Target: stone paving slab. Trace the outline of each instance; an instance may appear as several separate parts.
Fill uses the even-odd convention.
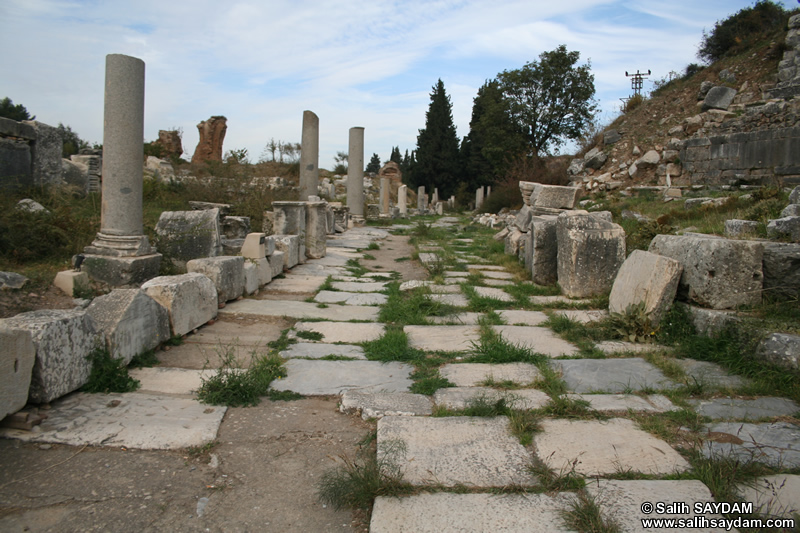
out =
[[[681,367],[687,375],[690,384],[695,382],[713,388],[738,388],[749,384],[751,381],[743,377],[729,374],[724,368],[717,364],[704,361],[698,361],[691,359],[674,359],[675,363]]]
[[[538,457],[557,472],[564,473],[570,471],[576,458],[575,471],[585,476],[602,475],[629,471],[653,474],[667,474],[677,471],[684,471],[690,468],[689,463],[665,442],[638,428],[632,420],[620,418],[615,418],[605,421],[581,420],[547,419],[541,422],[542,431],[534,436],[534,442]]]
[[[432,293],[437,293],[441,294],[448,293],[458,293],[462,291],[459,285],[442,285],[426,280],[409,280],[400,284],[399,289],[402,291],[406,291],[415,289],[419,287],[429,287]]]
[[[396,450],[398,441],[404,443],[405,453],[396,458],[404,471],[404,479],[414,484],[441,484],[445,486],[463,485],[479,487],[498,487],[514,484],[533,485],[535,480],[527,470],[530,460],[528,452],[509,431],[508,417],[447,417],[439,418],[386,416],[378,421],[377,442],[379,457],[390,457],[392,449]]]
[[[646,388],[663,389],[672,389],[680,386],[666,377],[658,368],[640,358],[625,358],[623,359],[579,359],[554,361],[550,363],[556,370],[560,370],[569,390],[573,392],[583,393],[592,392],[605,392],[618,393],[642,390]]]
[[[317,319],[346,321],[351,320],[360,320],[377,321],[379,310],[376,306],[364,306],[352,305],[321,308],[315,303],[287,300],[262,300],[244,299],[227,304],[225,308],[220,310],[219,315],[228,316],[239,314],[246,315],[283,317],[281,316],[300,319]]]
[[[736,422],[720,422],[706,426],[706,431],[703,435],[707,440],[703,447],[703,454],[707,457],[736,457],[742,460],[753,460],[777,467],[788,468],[795,468],[800,467],[800,427],[782,422],[757,424]]]
[[[229,320],[218,320],[213,323],[200,328],[194,333],[186,336],[183,340],[183,344],[197,344],[232,345],[254,347],[265,347],[269,341],[278,340],[282,328],[280,325],[268,322],[253,322],[246,320]]]
[[[348,273],[347,269],[341,267],[318,264],[305,263],[307,264],[298,265],[292,268],[289,278],[297,276],[312,277],[321,277],[322,281],[329,276],[336,276]]]
[[[609,412],[621,411],[650,412],[658,413],[670,411],[679,409],[665,396],[656,394],[656,395],[641,396],[629,394],[567,394],[567,398],[583,400],[590,402],[590,408],[596,411]]]
[[[461,287],[458,285],[446,285],[432,284],[427,286],[430,288],[431,293],[436,294],[454,294],[461,293]]]
[[[436,253],[426,252],[419,252],[418,255],[419,260],[423,265],[427,265],[434,264],[440,261],[440,257]]]
[[[304,395],[337,395],[352,389],[373,392],[407,392],[409,386],[413,383],[409,376],[414,369],[410,365],[396,362],[383,363],[372,361],[338,361],[293,359],[286,362],[287,377],[272,382],[272,388],[279,390],[288,390]]]
[[[381,305],[387,302],[388,296],[384,294],[376,293],[365,293],[338,291],[332,291],[322,290],[315,296],[314,300],[321,303],[343,303],[346,305],[353,305],[370,306]]]
[[[354,292],[379,292],[385,289],[388,282],[349,282],[333,281],[331,284],[333,288],[339,291]]]
[[[476,400],[483,399],[490,403],[494,403],[501,399],[505,400],[507,405],[517,409],[536,409],[544,406],[551,401],[549,395],[537,389],[519,389],[511,391],[503,391],[486,387],[466,386],[468,387],[451,387],[438,389],[433,397],[434,403],[439,406],[452,410],[462,410],[474,404]]]
[[[783,416],[795,416],[800,410],[800,406],[792,400],[778,397],[764,397],[750,400],[730,398],[719,398],[704,400],[688,400],[698,413],[716,420],[757,420],[761,418],[767,418]]]
[[[469,387],[482,385],[488,379],[492,379],[496,382],[510,381],[519,385],[529,385],[541,377],[541,373],[535,365],[527,363],[512,363],[498,364],[476,363],[453,363],[442,366],[439,371],[440,375],[458,387]]]
[[[561,303],[568,304],[587,304],[591,301],[587,299],[571,299],[562,295],[556,295],[554,296],[530,296],[529,299],[533,304],[542,305],[548,305]]]
[[[215,374],[215,370],[202,370],[162,367],[130,369],[128,373],[131,377],[140,381],[139,392],[182,395],[192,395],[201,387],[203,379],[207,379]]]
[[[507,494],[497,495],[481,493],[471,494],[425,493],[402,498],[376,497],[370,525],[370,533],[566,533],[570,531],[563,523],[560,512],[569,508],[570,495],[564,494],[549,495],[541,494]]]
[[[655,344],[641,343],[634,343],[623,341],[604,341],[595,344],[595,348],[608,355],[627,353],[641,353],[657,351],[671,351],[670,347],[663,346]]]
[[[469,276],[469,272],[459,271],[445,271],[444,273],[444,277],[447,278],[466,278]]]
[[[779,516],[791,518],[793,513],[800,513],[800,476],[788,474],[778,474],[755,479],[752,486],[739,486],[739,493],[745,502],[753,502],[756,507],[755,511],[771,516]]]
[[[429,296],[430,300],[444,304],[449,305],[456,307],[467,307],[469,303],[468,299],[462,294],[456,294],[453,293],[449,294],[432,294]]]
[[[366,392],[358,390],[347,390],[342,396],[339,409],[343,413],[360,413],[362,419],[367,420],[372,418],[377,419],[387,416],[428,416],[432,414],[432,404],[428,396],[406,392],[389,393],[379,392]]]
[[[565,355],[575,355],[579,350],[573,345],[557,336],[553,331],[548,328],[535,326],[504,326],[492,326],[492,329],[499,334],[508,343],[526,348],[536,353],[551,357],[557,357]]]
[[[513,281],[509,280],[487,279],[482,279],[482,283],[489,286],[500,287],[504,286],[513,285],[514,283]]]
[[[428,319],[431,323],[444,325],[448,324],[453,325],[478,325],[481,317],[486,316],[482,313],[472,312],[465,312],[463,313],[459,313],[442,316],[429,316]]]
[[[480,264],[467,264],[466,267],[468,270],[491,271],[505,271],[504,267],[498,265]]]
[[[513,274],[506,272],[500,271],[484,270],[480,272],[485,278],[505,280],[510,280],[514,278]]]
[[[366,360],[363,347],[347,344],[337,344],[323,343],[302,342],[290,345],[288,349],[280,352],[281,357],[286,359],[303,358],[319,359],[330,355],[348,357],[355,359]]]
[[[404,330],[408,336],[410,347],[430,351],[466,351],[472,349],[474,343],[479,342],[480,336],[478,326],[404,326]]]
[[[384,331],[384,324],[376,323],[327,322],[297,322],[293,328],[297,331],[311,331],[321,333],[323,337],[320,342],[329,343],[360,343],[374,340],[382,336]]]
[[[326,276],[297,276],[291,274],[284,278],[273,279],[264,289],[270,292],[305,293],[316,292],[319,288],[326,280]]]
[[[610,480],[601,479],[588,482],[586,490],[600,503],[601,514],[618,522],[622,531],[633,532],[686,531],[682,529],[643,529],[641,520],[649,518],[663,518],[690,519],[695,516],[694,509],[694,502],[715,502],[709,490],[701,481],[695,480]],[[641,509],[643,502],[663,502],[668,505],[677,502],[687,503],[690,512],[685,514],[644,514]],[[698,528],[691,531],[702,531],[706,533],[724,531],[724,529]],[[708,518],[722,518],[718,515],[703,514]]]
[[[96,394],[74,393],[53,402],[47,418],[40,426],[41,431],[37,432],[9,429],[0,429],[0,436],[32,442],[60,443],[75,446],[118,446],[140,449],[179,449],[191,446],[201,446],[215,439],[219,426],[226,411],[226,407],[204,405],[193,399],[137,393],[114,394]]]
[[[549,318],[545,313],[538,311],[512,310],[500,310],[496,313],[509,325],[513,325],[536,326],[548,320]]]
[[[609,316],[608,311],[602,310],[559,310],[554,312],[554,314],[563,316],[573,321],[586,324],[602,320]]]
[[[504,302],[513,302],[514,298],[510,294],[499,288],[491,287],[483,287],[477,286],[473,288],[480,297],[492,298]]]

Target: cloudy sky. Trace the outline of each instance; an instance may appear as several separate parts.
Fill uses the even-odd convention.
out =
[[[320,117],[320,167],[333,168],[336,151],[347,151],[349,127],[364,126],[366,160],[374,152],[386,161],[393,146],[413,150],[418,130],[423,127],[432,87],[440,77],[451,100],[459,137],[467,135],[473,99],[483,82],[504,70],[515,69],[562,44],[581,53],[581,62],[590,61],[604,121],[609,122],[618,113],[619,99],[632,92],[624,71],[651,70],[655,80],[698,60],[695,54],[704,29],[711,29],[716,21],[754,3],[748,0],[312,0],[0,0],[0,97],[7,96],[47,124],[65,123],[89,142],[102,142],[104,67],[106,54],[119,53],[138,57],[146,62],[145,139],[154,141],[160,129],[182,128],[185,156],[190,157],[198,141],[197,124],[215,114],[229,118],[224,150],[246,148],[252,161],[259,159],[269,138],[299,143],[303,110],[312,110]],[[787,8],[797,7],[793,1],[782,0]]]

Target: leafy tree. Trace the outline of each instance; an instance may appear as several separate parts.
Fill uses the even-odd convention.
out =
[[[717,21],[709,34],[704,30],[697,56],[709,64],[721,59],[727,55],[731,55],[741,52],[759,40],[764,38],[764,34],[776,31],[783,28],[789,15],[781,5],[769,0],[758,0],[753,7],[744,8],[733,15],[721,21]]]
[[[374,152],[371,158],[365,169],[365,173],[376,173],[380,171],[381,165],[380,157]]]
[[[333,173],[341,175],[347,173],[347,168],[348,154],[345,152],[337,151],[335,158],[334,156],[335,165]]]
[[[596,112],[594,77],[590,72],[590,64],[578,65],[579,51],[568,52],[564,44],[554,50],[540,54],[539,60],[528,63],[520,69],[501,72],[498,77],[499,87],[507,103],[510,117],[524,136],[532,156],[537,156],[561,145],[568,140],[578,139],[583,131],[592,121]]]
[[[459,148],[459,141],[453,121],[451,102],[445,91],[443,81],[439,79],[430,96],[431,100],[426,116],[426,124],[424,129],[419,130],[416,153],[416,162],[412,167],[410,182],[413,186],[425,186],[431,189],[438,186],[440,197],[446,198],[454,193],[461,177],[461,164]]]
[[[389,160],[401,165],[402,161],[402,157],[400,153],[399,147],[393,147],[391,153]]]
[[[66,126],[59,122],[58,129],[62,138],[63,143],[62,152],[62,157],[68,159],[71,155],[78,154],[81,149],[89,148],[89,143],[81,139],[77,133],[72,130],[70,126]]]
[[[5,96],[0,102],[0,117],[8,118],[16,121],[33,120],[37,117],[30,115],[26,108],[21,104],[14,105],[11,99]]]
[[[279,141],[275,141],[275,139],[271,138],[265,147],[261,154],[260,161],[267,161],[267,155],[269,155],[271,161],[275,162],[275,155],[278,149]]]

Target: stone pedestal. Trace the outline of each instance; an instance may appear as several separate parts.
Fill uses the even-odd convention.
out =
[[[326,254],[327,226],[327,202],[310,202],[307,204],[306,217],[306,232],[305,236],[306,252],[306,257],[313,259],[323,258]]]
[[[380,184],[380,198],[381,214],[385,215],[389,215],[390,199],[390,181],[388,177],[382,177]]]
[[[156,275],[161,258],[150,245],[143,231],[142,191],[143,187],[143,163],[144,78],[145,64],[140,59],[118,54],[111,54],[106,57],[105,101],[104,108],[104,140],[101,228],[92,244],[85,248],[86,258],[82,267],[92,278],[115,286],[123,280],[128,284],[137,284],[147,280],[140,275]],[[135,258],[136,268],[131,264]]]
[[[399,211],[401,216],[406,216],[408,211],[407,206],[407,185],[401,185],[398,191],[398,203]]]
[[[283,201],[277,201],[273,203],[273,232],[277,235],[298,235],[305,238],[306,228],[306,210],[307,202]]]
[[[364,157],[364,127],[354,127],[349,130],[348,172],[347,179],[347,204],[348,205],[351,216],[364,218],[364,192],[363,179]]]
[[[319,169],[318,165],[319,157],[319,119],[317,115],[311,111],[306,110],[303,114],[303,120],[301,144],[300,173],[300,201],[308,201],[308,196],[316,196],[318,193],[319,175]]]

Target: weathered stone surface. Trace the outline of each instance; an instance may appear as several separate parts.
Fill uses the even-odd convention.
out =
[[[694,511],[694,503],[715,501],[709,490],[701,481],[695,480],[609,480],[603,479],[587,483],[587,490],[600,504],[602,516],[616,520],[619,524],[621,531],[660,531],[656,529],[643,529],[641,520],[654,517],[666,519],[680,519],[689,520],[698,515]],[[644,502],[656,503],[661,502],[667,506],[673,503],[685,503],[689,509],[689,513],[644,514],[641,509]],[[707,513],[704,517],[720,519],[720,516]],[[711,532],[720,530],[705,528],[698,531]],[[669,529],[673,532],[681,529]]]
[[[603,151],[598,148],[594,148],[584,155],[584,167],[590,169],[596,170],[600,168],[604,165],[608,158],[608,157]]]
[[[703,454],[707,457],[737,458],[746,461],[752,460],[777,467],[790,469],[800,467],[800,427],[785,422],[763,423],[720,422],[708,425],[701,433],[707,435],[707,439],[702,449]]]
[[[379,292],[385,289],[388,282],[355,282],[335,281],[331,284],[335,290],[349,292],[358,292],[362,293]]]
[[[708,389],[737,388],[750,384],[750,380],[739,376],[729,374],[724,368],[717,364],[705,361],[699,361],[692,359],[674,359],[675,364],[681,367],[687,376],[687,380],[690,385],[700,385]]]
[[[489,380],[499,383],[509,381],[519,385],[529,385],[541,377],[541,373],[535,365],[526,363],[489,364],[481,363],[457,363],[444,365],[440,370],[440,375],[458,387],[465,387],[478,386]]]
[[[187,271],[204,274],[215,284],[219,304],[241,297],[244,290],[244,258],[240,256],[222,256],[191,260],[187,264]]]
[[[284,262],[285,253],[279,250],[275,250],[267,259],[269,263],[271,271],[271,277],[274,278],[282,274],[284,267]]]
[[[580,194],[580,188],[576,187],[548,185],[537,183],[533,183],[533,187],[527,204],[530,205],[534,213],[541,209],[573,209]]]
[[[510,255],[517,255],[519,252],[521,242],[525,234],[519,230],[516,226],[513,226],[505,239],[505,254]]]
[[[286,363],[287,377],[273,382],[271,386],[277,390],[289,390],[305,395],[338,395],[348,390],[357,390],[367,392],[407,392],[412,382],[409,376],[413,370],[413,366],[396,362],[383,363],[375,361],[337,361],[292,359]]]
[[[28,398],[32,372],[36,354],[30,331],[0,324],[0,421],[9,414],[15,413],[26,405]]]
[[[513,345],[523,347],[533,352],[551,357],[558,357],[564,355],[572,355],[578,352],[576,347],[559,337],[551,329],[535,326],[524,326],[502,325],[491,327],[496,332],[507,342]]]
[[[548,320],[548,316],[544,313],[539,311],[509,310],[501,310],[496,312],[504,321],[508,325],[536,326]]]
[[[740,486],[739,493],[745,502],[751,502],[755,504],[754,512],[770,516],[775,516],[791,518],[800,510],[800,476],[788,474],[778,474],[770,476],[761,477],[751,481],[752,485]]]
[[[170,338],[169,316],[167,310],[140,289],[116,289],[108,294],[95,298],[86,310],[94,320],[99,331],[104,337],[106,346],[112,357],[120,359],[127,365],[133,357],[156,347]]]
[[[779,219],[769,220],[767,227],[767,235],[774,238],[787,237],[796,242],[800,242],[800,216],[787,216]]]
[[[532,254],[531,267],[531,278],[534,283],[542,285],[551,285],[556,283],[558,274],[558,264],[557,255],[558,251],[557,222],[558,218],[554,216],[538,216],[531,219],[531,250]]]
[[[221,218],[220,227],[221,236],[228,239],[244,239],[250,232],[250,218],[243,216],[225,216]]]
[[[428,416],[432,414],[432,407],[430,399],[424,395],[405,392],[388,393],[384,392],[366,392],[358,390],[348,390],[343,393],[339,407],[341,413],[358,413],[363,420],[377,419],[387,416]]]
[[[638,428],[631,419],[614,418],[606,421],[575,421],[559,419],[546,419],[541,422],[542,432],[533,437],[538,457],[557,472],[567,473],[574,466],[576,472],[585,476],[603,475],[629,471],[653,474],[666,474],[687,470],[691,467],[686,460],[666,443]]]
[[[242,300],[228,303],[226,307],[219,312],[224,315],[247,315],[281,317],[287,317],[301,319],[343,320],[364,320],[373,321],[377,320],[379,309],[374,306],[361,306],[357,305],[320,307],[316,303],[288,300],[275,300],[243,299]],[[270,288],[274,285],[283,280],[278,280],[270,284]],[[345,322],[338,322],[344,324],[350,324]]]
[[[179,157],[183,154],[183,150],[180,131],[175,130],[159,130],[158,134],[158,138],[155,143],[163,148],[164,155],[168,157],[171,156]]]
[[[488,287],[474,287],[475,290],[479,297],[490,298],[503,302],[513,302],[514,298],[507,292],[500,288]]]
[[[731,219],[725,221],[724,231],[726,236],[733,237],[738,237],[748,235],[755,235],[757,231],[759,223],[755,221],[745,220]]]
[[[558,281],[564,294],[570,297],[586,297],[602,293],[610,289],[620,267],[625,259],[625,233],[621,226],[606,221],[585,212],[564,212],[558,216],[557,226],[558,246]]]
[[[299,358],[320,359],[330,355],[355,359],[365,360],[364,350],[360,346],[345,344],[335,344],[304,342],[299,342],[290,346],[285,350],[280,352],[281,357],[288,359]]]
[[[760,303],[763,280],[762,264],[764,245],[758,242],[705,237],[696,235],[657,235],[650,244],[649,251],[661,255],[677,260],[684,266],[677,293],[679,299],[715,309],[728,309],[743,305],[752,305]]]
[[[608,312],[604,310],[554,310],[554,314],[568,318],[569,320],[583,324],[587,324],[603,320],[609,316]]]
[[[0,325],[27,330],[31,335],[36,352],[36,358],[30,383],[29,400],[34,403],[46,403],[77,389],[87,382],[91,369],[91,362],[86,358],[97,345],[98,333],[91,317],[83,310],[41,310],[24,313],[0,321]]]
[[[272,236],[274,239],[276,250],[283,253],[283,268],[290,269],[297,265],[300,261],[301,246],[305,247],[301,242],[301,237],[297,235],[285,235],[277,234]]]
[[[525,470],[530,458],[526,450],[508,430],[509,419],[502,416],[493,418],[471,417],[447,417],[439,418],[386,416],[378,421],[378,458],[397,453],[397,441],[405,442],[405,452],[395,458],[404,471],[404,479],[414,484],[440,483],[445,486],[460,484],[482,487],[505,486],[512,484],[532,485],[532,476]]]
[[[210,210],[162,212],[155,229],[158,249],[167,257],[181,266],[190,260],[198,258],[213,257],[221,253],[221,241],[218,209],[208,209]]]
[[[502,399],[507,406],[516,409],[538,409],[550,402],[550,397],[542,391],[535,389],[516,389],[512,391],[506,391],[494,389],[488,387],[470,386],[463,387],[449,387],[438,389],[434,395],[434,403],[438,406],[453,410],[462,410],[474,405],[478,402],[484,401],[493,404]]]
[[[104,283],[112,287],[138,287],[144,282],[157,276],[162,258],[162,254],[151,254],[142,256],[126,257],[116,257],[101,255],[97,255],[85,253],[84,261],[81,265],[81,270],[87,273],[91,279]],[[178,260],[172,260],[176,266],[181,267],[183,263]]]
[[[533,216],[531,208],[527,205],[523,205],[514,220],[514,225],[520,230],[527,233],[530,223],[532,215]]]
[[[327,211],[328,203],[324,202],[308,202],[306,206],[306,228],[305,239],[306,257],[314,259],[323,258],[326,254],[326,246],[328,230],[327,217]]]
[[[635,164],[638,168],[642,169],[647,168],[654,168],[661,162],[661,156],[656,150],[650,150],[637,160]]]
[[[710,89],[703,99],[702,110],[706,111],[710,109],[717,109],[726,110],[731,104],[737,92],[735,89],[723,86],[717,86]]]
[[[69,296],[75,296],[76,290],[79,291],[89,289],[90,285],[89,277],[86,272],[68,270],[59,272],[54,279],[53,285]]]
[[[338,322],[299,322],[295,324],[295,331],[308,331],[317,332],[322,334],[322,341],[328,343],[360,343],[375,340],[381,337],[384,332],[384,324]]]
[[[200,122],[197,126],[199,134],[199,141],[192,158],[192,162],[215,161],[222,161],[222,151],[223,143],[227,127],[226,123],[227,119],[223,116],[212,116],[209,120]]]
[[[58,128],[36,121],[22,121],[26,125],[32,127],[35,132],[36,138],[35,142],[31,149],[31,154],[33,173],[33,184],[39,186],[60,183],[62,176],[62,164],[63,142],[61,133]]]
[[[614,313],[625,313],[629,307],[644,306],[644,311],[654,325],[658,324],[665,313],[671,308],[682,272],[682,267],[679,261],[641,250],[634,250],[621,266],[613,285],[609,298],[609,312]]]
[[[645,397],[631,394],[567,394],[566,396],[571,399],[589,401],[590,408],[597,411],[610,412],[615,412],[617,411],[626,412],[630,410],[637,412],[653,412],[657,413],[669,411],[678,409],[667,397],[659,394],[649,395]]]
[[[43,206],[39,203],[29,198],[26,198],[19,201],[15,206],[15,210],[20,211],[31,213],[36,213],[48,215],[51,213]]]
[[[627,358],[623,359],[590,359],[554,360],[550,363],[555,369],[560,370],[569,390],[576,393],[603,392],[620,393],[651,388],[660,389],[668,389],[677,388],[677,384],[666,377],[659,369],[640,358]]]
[[[473,347],[473,343],[479,342],[479,328],[475,326],[404,326],[404,330],[408,336],[410,346],[427,351],[466,351]]]
[[[189,273],[185,275],[156,277],[142,285],[142,289],[152,298],[168,311],[172,335],[184,335],[207,322],[217,316],[218,302],[216,289],[213,282],[205,275],[198,273]]]
[[[738,320],[733,311],[726,311],[705,309],[678,302],[675,304],[680,305],[688,313],[696,331],[700,334],[710,336],[714,336],[721,332],[724,328]]]
[[[763,270],[764,277],[763,284],[764,291],[772,297],[784,300],[796,300],[800,295],[800,244],[792,243],[780,243],[769,242],[764,243]]]
[[[696,400],[688,400],[698,413],[716,420],[757,420],[763,418],[767,418],[783,416],[795,416],[800,410],[800,405],[786,398],[770,397],[764,397],[750,400],[734,398],[719,398]]]
[[[618,130],[611,129],[606,131],[605,131],[603,135],[604,145],[610,145],[614,144],[619,141],[622,137]]]
[[[800,204],[790,204],[781,211],[781,217],[785,217],[800,216]]]
[[[771,333],[758,345],[758,355],[765,360],[773,364],[793,370],[800,369],[800,336],[796,335],[779,333]]]
[[[243,266],[243,294],[247,296],[254,294],[260,287],[258,266],[252,260],[245,260]],[[266,257],[262,260],[266,263]],[[271,272],[271,269],[267,269]]]
[[[17,290],[22,288],[28,280],[28,278],[20,274],[12,272],[0,272],[0,289],[5,290]]]
[[[499,495],[482,493],[462,494],[439,492],[435,493],[424,493],[403,498],[380,496],[375,501],[370,527],[371,533],[418,533],[471,532],[522,533],[566,533],[570,530],[563,525],[561,512],[569,508],[570,495],[562,493],[553,495],[537,494],[505,494]]]
[[[384,294],[372,293],[361,293],[338,291],[328,291],[322,290],[314,298],[315,301],[323,303],[343,303],[347,305],[381,305],[385,303],[388,297]]]
[[[77,393],[56,402],[48,413],[49,417],[40,425],[41,431],[3,430],[0,435],[25,441],[58,443],[74,446],[105,446],[138,449],[183,449],[191,446],[198,447],[214,440],[227,407],[203,405],[193,399],[135,393],[117,394],[95,394]]]

